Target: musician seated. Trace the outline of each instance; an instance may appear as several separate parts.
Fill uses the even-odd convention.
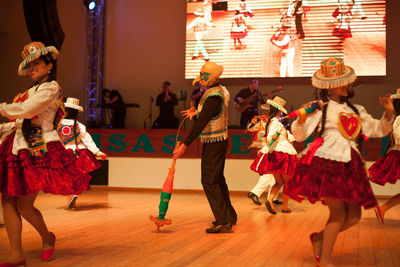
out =
[[[111,127],[116,129],[125,128],[126,109],[125,104],[121,95],[116,89],[108,90],[110,89],[103,89],[102,93],[103,95],[103,104],[110,104],[109,106],[109,110],[111,110]]]
[[[253,79],[250,83],[248,87],[240,90],[238,94],[236,94],[234,98],[235,104],[236,109],[241,112],[240,123],[240,128],[245,129],[250,122],[253,117],[258,115],[258,102],[262,101],[260,94],[258,90],[258,79]]]
[[[157,97],[156,105],[160,107],[160,114],[153,124],[152,129],[178,129],[179,119],[175,117],[174,112],[174,107],[178,102],[177,95],[171,92],[171,82],[165,81],[162,86],[162,92]]]

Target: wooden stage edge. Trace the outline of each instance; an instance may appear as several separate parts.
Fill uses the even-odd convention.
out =
[[[117,187],[107,186],[91,185],[91,189],[94,190],[100,190],[117,191],[121,191],[140,192],[160,192],[162,188],[146,188],[124,187]],[[195,189],[173,189],[174,194],[175,193],[184,193],[199,194],[203,194],[204,192],[203,190]],[[232,195],[241,195],[246,194],[247,196],[248,191],[243,191],[233,190],[228,192]],[[393,196],[387,195],[376,195],[374,196],[378,199],[389,199]]]

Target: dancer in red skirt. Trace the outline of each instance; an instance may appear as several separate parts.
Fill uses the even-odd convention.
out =
[[[232,23],[231,32],[231,37],[234,41],[234,48],[237,49],[241,49],[245,48],[241,40],[247,36],[248,30],[248,29],[245,23],[244,16],[243,14],[240,14],[240,12],[237,8],[235,16]]]
[[[295,170],[297,162],[297,152],[291,143],[294,139],[290,132],[286,130],[283,124],[278,120],[282,112],[286,114],[287,112],[284,106],[286,101],[277,96],[272,100],[267,100],[267,104],[270,104],[270,109],[268,115],[268,120],[266,126],[266,143],[251,165],[251,169],[261,175],[273,173],[276,182],[272,188],[267,200],[265,204],[269,213],[276,214],[276,211],[273,206],[273,202],[274,198],[283,184],[287,184],[288,180],[293,174]],[[288,213],[292,212],[287,207],[289,196],[284,193],[283,200],[282,213]]]
[[[50,259],[54,251],[56,237],[53,233],[49,232],[41,213],[34,205],[35,200],[39,191],[56,194],[68,195],[89,189],[90,176],[83,173],[75,167],[75,159],[62,145],[56,130],[64,114],[61,88],[55,80],[55,70],[54,66],[58,53],[57,49],[52,46],[45,47],[42,42],[32,42],[24,47],[22,54],[23,60],[18,69],[18,74],[22,76],[29,75],[36,83],[24,93],[18,95],[12,104],[0,103],[0,114],[11,120],[15,120],[15,126],[3,136],[4,140],[0,146],[0,191],[2,195],[2,202],[5,228],[6,228],[11,248],[7,262],[0,264],[1,267],[18,266],[25,266],[26,262],[23,253],[21,241],[22,223],[21,217],[23,217],[35,228],[42,238],[42,247],[41,260],[45,261]]]
[[[285,192],[298,201],[307,198],[312,204],[321,199],[328,206],[330,213],[326,226],[322,231],[311,234],[310,238],[312,243],[315,259],[326,266],[333,266],[331,255],[338,233],[343,231],[358,223],[361,216],[361,205],[365,208],[373,208],[377,203],[370,185],[357,145],[356,140],[363,141],[362,133],[369,137],[382,137],[390,133],[393,119],[393,104],[389,97],[378,98],[385,111],[380,120],[374,119],[363,106],[352,104],[349,99],[354,95],[352,85],[356,79],[356,74],[352,68],[344,65],[343,59],[337,58],[329,58],[321,62],[321,69],[315,72],[312,78],[312,84],[321,90],[320,94],[323,101],[328,104],[324,105],[322,111],[317,111],[311,114],[300,116],[292,125],[292,132],[297,141],[303,141],[318,128],[318,134],[314,142],[306,149],[306,153],[300,160],[294,175],[289,181]],[[303,106],[308,107],[310,103]]]
[[[392,97],[395,110],[397,116],[393,124],[392,140],[394,144],[385,155],[385,156],[377,161],[370,167],[369,172],[372,182],[382,185],[388,182],[388,183],[395,184],[400,178],[400,110],[400,89],[397,89],[397,93],[390,96]],[[380,206],[375,207],[375,212],[379,221],[383,224],[384,222],[384,215],[388,209],[400,204],[400,194],[397,194],[384,204]]]
[[[96,158],[96,156],[104,160],[107,157],[105,153],[101,152],[86,129],[86,126],[77,121],[78,113],[84,110],[79,104],[79,99],[73,98],[67,98],[65,103],[66,117],[62,120],[58,131],[61,141],[66,149],[76,158],[76,167],[84,173],[89,173],[101,167],[101,163]],[[76,201],[79,195],[75,194],[71,196],[71,197],[66,208],[71,209],[76,207]]]

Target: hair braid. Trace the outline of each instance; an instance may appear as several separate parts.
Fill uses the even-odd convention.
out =
[[[269,111],[267,115],[268,116],[268,120],[266,124],[265,131],[265,136],[267,136],[268,132],[268,128],[271,120],[276,116],[279,111],[278,109],[271,105]]]
[[[322,111],[322,119],[320,131],[316,134],[318,136],[316,137],[321,137],[325,129],[326,119],[327,114],[327,110],[328,104],[327,104],[323,106]],[[324,103],[328,102],[329,101],[328,96],[328,90],[326,89],[321,89],[320,92],[320,96]]]

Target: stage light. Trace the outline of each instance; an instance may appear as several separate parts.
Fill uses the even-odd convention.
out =
[[[95,8],[96,4],[94,1],[91,1],[89,4],[88,8],[90,9],[88,10],[93,10]]]
[[[90,11],[93,10],[96,6],[96,1],[90,0],[84,0],[83,3]]]

